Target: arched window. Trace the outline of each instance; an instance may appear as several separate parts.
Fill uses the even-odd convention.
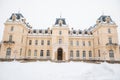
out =
[[[37,56],[37,50],[34,50],[34,56]]]
[[[9,41],[12,41],[12,35],[9,35]]]
[[[109,50],[109,56],[110,58],[114,58],[114,51],[113,50]]]
[[[83,58],[87,57],[86,56],[86,51],[83,51]]]
[[[77,50],[76,53],[76,57],[77,57],[81,56],[79,54],[79,50]]]
[[[92,57],[92,51],[89,51],[89,57]]]
[[[74,57],[73,56],[73,50],[71,50],[70,53],[70,58]]]
[[[11,54],[11,48],[7,48],[6,55],[8,58]]]
[[[40,56],[42,57],[44,52],[42,49],[40,52]]]
[[[47,56],[50,56],[50,50],[47,50]]]
[[[29,48],[28,52],[28,56],[31,56],[31,50]]]

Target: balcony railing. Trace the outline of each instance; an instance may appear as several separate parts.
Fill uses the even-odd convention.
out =
[[[118,46],[118,44],[116,43],[107,43],[106,46]]]
[[[15,41],[3,41],[4,44],[15,44]]]

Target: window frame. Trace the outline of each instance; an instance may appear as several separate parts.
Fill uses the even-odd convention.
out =
[[[37,50],[34,50],[34,56],[37,56]]]
[[[44,55],[44,50],[41,50],[40,53],[40,57],[43,57]]]
[[[76,57],[80,57],[80,53],[78,49],[76,52]]]
[[[11,55],[11,48],[7,48],[6,53],[6,57],[10,57]]]
[[[83,51],[83,58],[86,58],[86,51]]]
[[[70,58],[73,58],[73,50],[70,50]]]
[[[109,56],[110,58],[114,58],[114,51],[113,50],[109,50]]]
[[[12,41],[13,37],[13,35],[9,35],[9,41]]]
[[[50,50],[47,50],[46,56],[49,57],[50,55]]]
[[[31,56],[31,49],[29,49],[28,52],[28,56]]]

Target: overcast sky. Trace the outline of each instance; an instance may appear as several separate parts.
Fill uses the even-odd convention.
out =
[[[113,21],[115,21],[118,26],[118,32],[120,33],[120,0],[0,0],[0,41],[2,38],[4,27],[4,22],[10,17],[12,13],[16,13],[18,12],[22,13],[25,18],[26,18],[27,22],[28,22],[35,28],[41,29],[50,27],[55,23],[55,19],[61,16],[59,15],[61,14],[63,18],[66,18],[66,21],[69,26],[74,28],[75,29],[82,29],[82,30],[86,29],[95,24],[97,19],[103,14],[106,15],[110,15]],[[120,34],[119,35],[119,42],[120,40]]]

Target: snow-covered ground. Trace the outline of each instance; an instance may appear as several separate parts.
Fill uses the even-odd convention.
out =
[[[36,61],[38,62],[21,63],[14,61],[16,62],[12,61],[14,62],[0,62],[0,80],[120,80],[120,64],[110,64],[106,63],[96,64],[91,63],[77,62],[61,63],[46,62],[42,62]]]

